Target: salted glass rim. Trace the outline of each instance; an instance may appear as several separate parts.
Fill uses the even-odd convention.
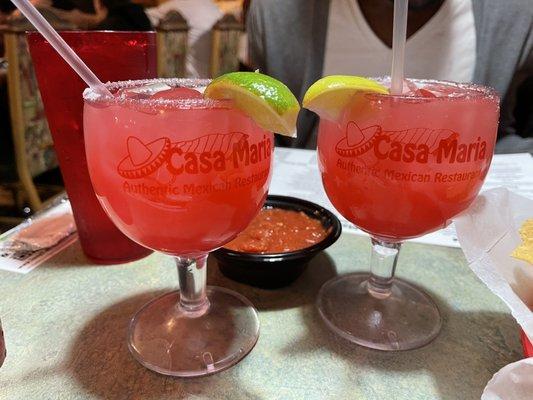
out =
[[[405,79],[414,83],[427,84],[441,84],[450,87],[455,87],[461,91],[436,97],[422,97],[405,94],[394,95],[389,93],[385,94],[381,93],[367,93],[367,94],[377,98],[389,98],[410,100],[421,99],[429,101],[443,101],[471,99],[486,99],[498,102],[500,101],[500,97],[497,91],[492,87],[475,83],[463,82],[456,82],[448,80],[408,78]],[[390,85],[390,76],[381,76],[379,77],[368,77],[367,79],[373,80],[381,84],[386,84],[388,88]]]
[[[145,98],[129,98],[121,96],[116,96],[112,98],[99,93],[94,89],[88,88],[83,91],[84,101],[89,104],[134,106],[149,107],[154,107],[167,109],[214,108],[231,108],[232,104],[232,100],[217,100],[202,98],[178,99],[167,99],[159,98],[155,99]],[[108,82],[103,85],[110,91],[113,92],[120,89],[130,88],[157,83],[162,83],[172,87],[180,87],[192,89],[204,89],[211,81],[211,79],[170,78],[169,78],[155,78],[151,79],[131,80],[122,81]]]

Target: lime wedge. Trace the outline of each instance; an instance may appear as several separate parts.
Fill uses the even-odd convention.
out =
[[[221,76],[213,80],[207,87],[203,97],[218,100],[225,99],[232,100],[235,107],[253,119],[263,129],[287,136],[296,137],[296,121],[300,107],[297,100],[288,87],[281,82],[269,76],[256,72],[233,72]]]
[[[384,86],[372,80],[357,76],[332,75],[323,78],[314,83],[307,91],[303,100],[303,107],[315,112],[321,117],[333,121],[337,121],[340,117],[343,109],[347,106],[354,95],[359,92],[366,92],[388,94],[389,90]]]

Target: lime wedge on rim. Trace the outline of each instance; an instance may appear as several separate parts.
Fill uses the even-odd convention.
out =
[[[296,137],[296,121],[300,107],[297,100],[288,87],[281,82],[269,76],[256,72],[233,72],[221,76],[213,80],[204,91],[204,97],[216,100],[232,100],[235,107],[250,117],[261,127],[266,130],[292,137]]]
[[[355,76],[332,75],[323,78],[311,85],[305,94],[302,106],[316,113],[322,118],[334,121],[339,119],[343,109],[347,106],[354,95],[359,92],[367,92],[384,94],[388,94],[389,90],[384,86],[375,81],[367,78]]]

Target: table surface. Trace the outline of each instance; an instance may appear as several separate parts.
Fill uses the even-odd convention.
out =
[[[505,365],[521,358],[518,328],[505,306],[470,271],[460,250],[448,248],[409,243],[405,245],[400,256],[398,275],[418,284],[430,293],[439,305],[444,320],[442,332],[434,342],[421,349],[406,352],[388,353],[373,351],[350,344],[330,334],[321,322],[314,305],[318,288],[335,274],[367,269],[370,251],[368,239],[344,233],[338,242],[313,260],[302,277],[289,288],[271,291],[257,289],[234,282],[221,275],[213,258],[209,261],[208,283],[234,289],[249,298],[258,307],[261,326],[261,336],[254,350],[235,367],[211,377],[186,380],[163,377],[140,366],[129,354],[125,341],[127,324],[133,313],[154,296],[173,289],[178,281],[171,258],[156,254],[130,264],[111,266],[95,266],[85,259],[78,242],[25,276],[0,271],[0,314],[4,327],[8,357],[0,372],[0,399],[307,399],[479,399],[484,387],[493,374]]]

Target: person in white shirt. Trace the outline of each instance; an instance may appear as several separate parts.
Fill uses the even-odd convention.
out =
[[[471,82],[474,73],[476,46],[476,35],[471,0],[432,0],[414,1],[410,0],[411,9],[418,8],[420,12],[410,14],[417,16],[426,22],[421,26],[409,22],[411,27],[406,45],[405,66],[406,76],[463,82]],[[368,0],[330,0],[330,4],[323,71],[324,76],[338,74],[369,76],[381,76],[390,74],[392,55],[391,41],[392,37],[392,25],[385,9],[391,11],[391,6],[382,1]],[[429,12],[422,15],[419,13],[425,9]]]
[[[170,0],[157,7],[147,9],[146,12],[153,26],[157,26],[160,20],[170,11],[174,10],[180,12],[187,21],[189,26],[188,39],[188,50],[186,58],[186,76],[190,78],[209,78],[209,73],[211,50],[211,30],[213,26],[223,15],[222,11],[218,7],[212,0]]]
[[[409,0],[405,73],[407,77],[439,79],[478,83],[495,88],[501,97],[501,114],[496,152],[533,152],[533,108],[529,107],[533,86],[533,13],[532,0]],[[308,87],[322,76],[334,74],[377,76],[390,74],[394,0],[252,0],[247,19],[249,54],[249,68],[258,69],[282,81],[301,99]],[[277,143],[286,146],[312,148],[316,146],[317,116],[304,109],[299,115],[297,139],[276,138]]]

